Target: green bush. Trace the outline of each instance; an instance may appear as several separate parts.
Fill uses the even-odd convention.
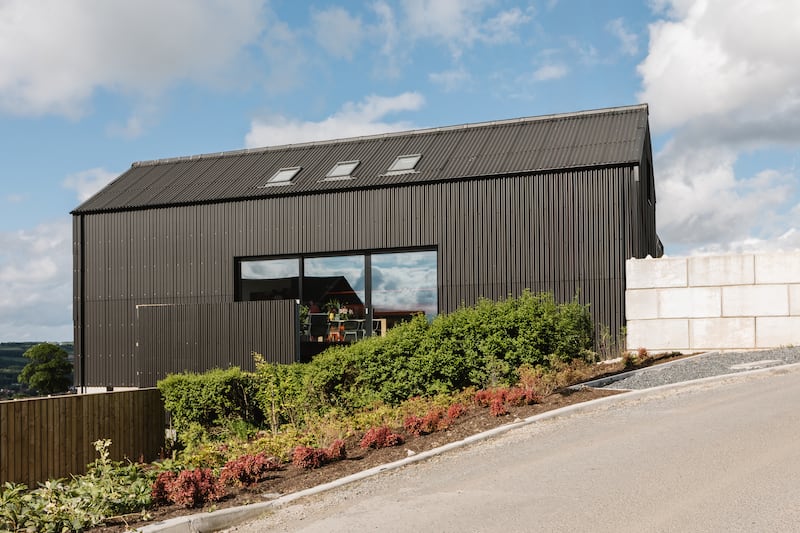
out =
[[[173,374],[158,382],[158,387],[164,399],[165,407],[172,415],[173,426],[179,434],[187,430],[193,422],[207,428],[217,425],[224,425],[229,419],[242,419],[256,425],[263,424],[263,414],[256,401],[256,382],[254,374],[241,371],[237,366],[225,370],[215,369],[202,374],[190,373]]]
[[[212,371],[202,375],[192,374],[172,375],[158,383],[183,444],[208,440],[210,426],[226,426],[241,437],[266,423],[272,434],[277,436],[284,426],[303,427],[312,417],[320,417],[333,410],[349,414],[379,404],[394,406],[414,396],[433,396],[474,387],[480,388],[514,384],[518,379],[516,369],[523,365],[545,368],[587,356],[592,343],[592,324],[587,307],[575,301],[557,305],[550,294],[533,294],[527,291],[520,296],[497,302],[484,299],[471,307],[464,307],[451,314],[438,316],[430,324],[422,314],[391,329],[382,337],[370,337],[347,346],[331,347],[306,364],[283,365],[267,363],[256,353],[256,373],[241,372],[238,368]],[[231,419],[247,422],[232,424]]]

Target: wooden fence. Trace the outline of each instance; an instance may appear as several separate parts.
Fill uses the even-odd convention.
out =
[[[92,442],[100,439],[110,439],[112,443],[109,450],[112,459],[154,461],[164,444],[165,416],[160,392],[156,389],[138,389],[140,390],[26,399],[0,402],[0,483],[8,481],[27,484],[32,487],[44,480],[85,473],[86,465],[98,458]]]

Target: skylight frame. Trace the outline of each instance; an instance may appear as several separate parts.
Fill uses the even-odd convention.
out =
[[[349,160],[337,162],[325,176],[322,181],[333,181],[353,179],[353,173],[360,163],[360,160]]]
[[[292,185],[294,182],[293,180],[302,169],[301,165],[292,167],[284,167],[277,170],[267,181],[264,185],[258,186],[261,188]]]
[[[422,156],[421,152],[416,154],[405,154],[397,156],[387,170],[386,175],[390,175],[412,173],[417,173],[416,166],[419,162]]]

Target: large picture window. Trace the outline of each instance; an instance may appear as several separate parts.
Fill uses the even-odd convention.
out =
[[[311,351],[315,353],[327,344],[357,340],[365,336],[385,334],[389,328],[418,314],[423,314],[430,320],[438,314],[437,253],[434,249],[355,254],[266,259],[241,259],[238,264],[237,296],[239,300],[294,299],[300,302],[301,329],[298,333],[301,343],[323,345]]]

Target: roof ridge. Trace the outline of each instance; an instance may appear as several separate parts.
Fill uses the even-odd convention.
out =
[[[297,148],[311,147],[375,139],[389,138],[410,135],[415,135],[471,129],[472,128],[488,127],[520,123],[543,122],[599,114],[608,114],[644,110],[649,113],[647,102],[634,105],[611,107],[580,111],[514,118],[439,127],[424,128],[334,139],[296,143],[201,154],[159,159],[139,161],[132,163],[131,167],[152,166],[163,164],[175,163],[262,153]]]

